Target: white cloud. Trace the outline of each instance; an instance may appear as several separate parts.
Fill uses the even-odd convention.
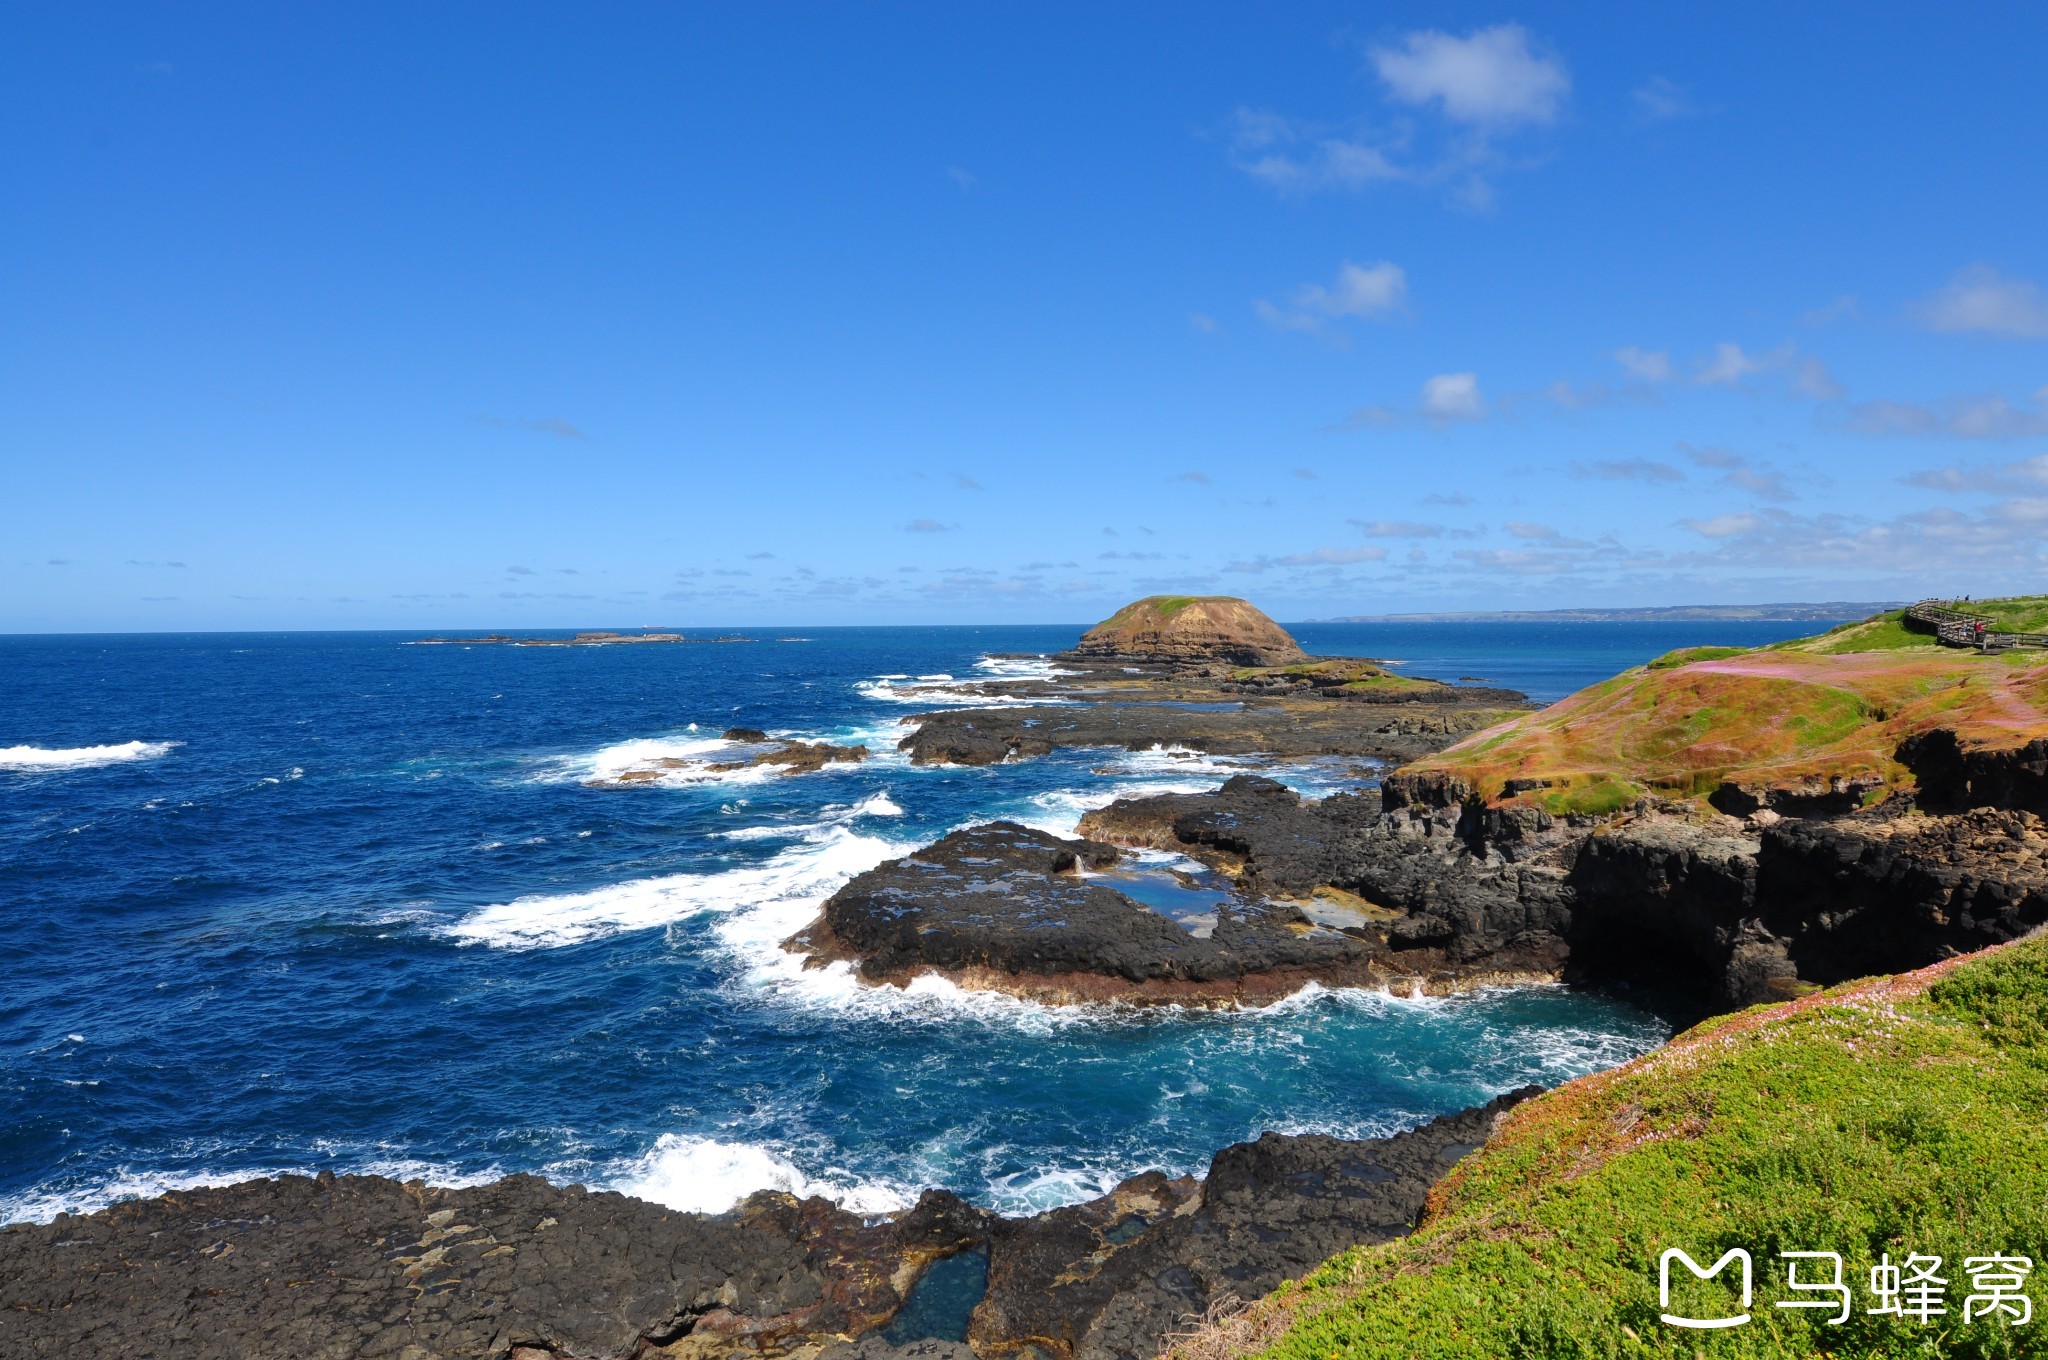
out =
[[[1754,534],[1768,527],[1771,522],[1758,513],[1745,511],[1727,513],[1703,519],[1686,518],[1679,521],[1682,526],[1708,538],[1723,539],[1746,534]]]
[[[1762,359],[1746,354],[1738,344],[1723,342],[1715,347],[1714,357],[1698,366],[1694,380],[1702,384],[1734,385],[1746,376],[1763,371],[1766,365]]]
[[[1411,173],[1396,164],[1380,149],[1352,136],[1336,135],[1299,125],[1277,113],[1240,107],[1233,116],[1230,138],[1237,167],[1279,191],[1295,193],[1326,189],[1359,189],[1371,183],[1407,179]]]
[[[1363,536],[1377,538],[1416,538],[1441,536],[1445,531],[1444,526],[1430,523],[1400,520],[1377,520],[1369,521],[1354,519],[1349,521]]]
[[[1682,442],[1678,447],[1696,466],[1721,471],[1720,484],[1747,492],[1763,500],[1780,502],[1797,499],[1783,473],[1766,465],[1758,464],[1726,448],[1718,446],[1696,447]]]
[[[1921,301],[1915,309],[1928,329],[1949,333],[1978,332],[2014,338],[2048,338],[2048,298],[2036,283],[2004,277],[1989,265],[1977,264],[1958,273],[1947,285]]]
[[[1999,395],[1955,396],[1928,403],[1899,400],[1882,400],[1858,404],[1850,412],[1850,427],[1862,433],[1954,437],[1980,439],[2009,439],[2048,435],[2048,385],[2033,393],[2033,405],[2018,405]]]
[[[1906,484],[1948,492],[1989,492],[1993,493],[2038,492],[2048,485],[2048,453],[2001,465],[1952,465],[1911,474],[1902,479]]]
[[[1627,346],[1613,351],[1612,356],[1633,379],[1650,384],[1669,383],[1675,375],[1668,351],[1645,351],[1633,346]]]
[[[1223,570],[1234,573],[1262,573],[1276,567],[1320,567],[1329,568],[1360,563],[1384,561],[1389,554],[1386,548],[1374,546],[1347,548],[1322,547],[1306,552],[1279,557],[1263,556],[1228,564]]]
[[[1437,421],[1476,420],[1483,418],[1483,403],[1475,372],[1462,372],[1437,375],[1426,380],[1421,389],[1421,414]]]
[[[1439,103],[1448,118],[1486,128],[1551,122],[1570,89],[1570,78],[1559,60],[1532,51],[1528,32],[1518,25],[1508,24],[1478,30],[1461,38],[1433,29],[1408,34],[1400,46],[1373,49],[1372,64],[1394,98],[1413,105]]]
[[[1254,303],[1255,312],[1267,323],[1281,329],[1319,331],[1325,320],[1345,317],[1374,318],[1398,313],[1406,307],[1407,283],[1403,268],[1387,260],[1364,266],[1348,261],[1341,264],[1334,286],[1308,284],[1294,290],[1285,309],[1261,299]]]
[[[1655,76],[1632,92],[1639,110],[1648,117],[1658,119],[1672,119],[1696,114],[1698,110],[1687,91],[1681,86],[1663,76]]]

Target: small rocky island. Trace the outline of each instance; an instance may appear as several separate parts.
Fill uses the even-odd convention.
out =
[[[986,680],[967,687],[1002,706],[928,711],[902,720],[911,730],[899,745],[919,764],[985,765],[1042,755],[1061,748],[1183,749],[1217,755],[1264,755],[1286,760],[1336,755],[1391,763],[1413,759],[1529,709],[1526,696],[1511,690],[1451,684],[1399,675],[1384,663],[1355,658],[1309,658],[1286,631],[1246,601],[1234,598],[1154,596],[1131,604],[1085,633],[1074,649],[1056,654],[1051,678]]]

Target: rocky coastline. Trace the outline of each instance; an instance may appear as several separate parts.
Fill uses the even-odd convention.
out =
[[[1612,682],[1535,716],[1520,694],[1405,678],[1374,662],[1307,657],[1226,601],[1163,596],[1119,612],[1043,678],[977,682],[978,706],[913,714],[901,746],[917,764],[985,765],[1086,746],[1404,764],[1372,788],[1312,800],[1262,775],[1237,775],[1210,791],[1124,799],[1085,814],[1072,837],[1001,821],[963,828],[851,879],[784,945],[816,966],[846,964],[868,985],[902,985],[923,974],[1052,1002],[1260,1006],[1314,983],[1437,992],[1532,980],[1666,988],[1695,1014],[1791,1000],[1850,979],[1923,967],[2025,937],[2048,922],[2048,752],[2030,672],[1996,672],[1991,731],[1903,719],[1890,700],[1855,710],[1830,753],[1877,731],[1883,749],[1816,764],[1782,734],[1817,729],[1801,712],[1766,732],[1772,764],[1713,768],[1681,759],[1712,743],[1677,731],[1667,769],[1575,766]],[[170,1195],[0,1232],[0,1354],[542,1359],[758,1356],[813,1360],[1148,1360],[1192,1323],[1303,1275],[1335,1253],[1410,1233],[1438,1185],[1534,1087],[1382,1140],[1268,1134],[1217,1153],[1203,1179],[1144,1172],[1090,1202],[1009,1220],[935,1189],[902,1213],[867,1220],[824,1201],[765,1191],[710,1217],[521,1175],[460,1190],[368,1177],[288,1177]],[[1633,675],[1664,675],[1680,708],[1707,694],[1738,715],[1745,684],[1784,687],[1786,660],[1715,656],[1663,658]],[[1140,900],[1131,865],[1162,853],[1209,876],[1170,871],[1209,907],[1197,920]],[[868,754],[731,730],[746,763],[806,769]]]
[[[285,1176],[119,1204],[98,1213],[0,1229],[0,1355],[118,1360],[457,1360],[703,1360],[763,1356],[810,1360],[941,1360],[948,1356],[1144,1360],[1218,1304],[1262,1294],[1346,1247],[1388,1240],[1414,1228],[1432,1185],[1491,1135],[1500,1114],[1534,1093],[1533,1087],[1382,1140],[1273,1135],[1219,1151],[1204,1178],[1135,1175],[1098,1200],[1010,1220],[934,1190],[900,1214],[868,1221],[823,1199],[761,1191],[725,1215],[700,1215],[520,1174],[474,1188],[446,1189],[370,1176]],[[936,1262],[968,1263],[968,1287],[925,1307],[918,1288]],[[918,1313],[923,1325],[889,1331],[904,1313]]]

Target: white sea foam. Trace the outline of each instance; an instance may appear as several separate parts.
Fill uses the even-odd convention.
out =
[[[483,907],[446,929],[458,941],[522,949],[569,945],[620,932],[665,926],[695,915],[778,908],[798,916],[791,930],[807,921],[829,894],[857,873],[909,848],[855,833],[844,826],[831,826],[803,843],[786,848],[765,862],[706,873],[681,873],[631,881],[584,892],[527,896],[507,903]]]
[[[318,1168],[261,1166],[177,1172],[124,1167],[107,1176],[81,1184],[40,1186],[0,1199],[0,1225],[21,1222],[48,1223],[60,1214],[84,1215],[98,1212],[116,1203],[293,1174],[310,1175]],[[402,1181],[419,1179],[440,1187],[477,1186],[501,1178],[504,1172],[496,1167],[467,1172],[442,1163],[402,1157],[388,1157],[324,1166],[341,1174],[379,1175]]]
[[[770,823],[727,830],[713,833],[717,838],[738,841],[802,838],[815,839],[836,826],[843,826],[864,817],[894,817],[904,815],[902,808],[890,798],[887,790],[880,790],[851,805],[828,805],[820,810],[819,820],[807,822]]]
[[[175,741],[150,741],[132,740],[124,743],[71,748],[44,748],[27,745],[0,747],[0,769],[36,772],[83,769],[160,758],[182,743]]]
[[[589,753],[545,758],[538,763],[537,781],[612,784],[631,774],[630,783],[659,787],[762,784],[786,777],[792,772],[785,766],[767,764],[719,770],[715,765],[740,763],[787,740],[869,744],[871,763],[895,763],[895,730],[878,724],[870,737],[868,728],[849,728],[846,732],[815,735],[777,731],[763,744],[693,736],[637,738],[608,745]],[[824,773],[844,773],[860,768],[855,762],[831,762],[822,767]]]
[[[1002,679],[1036,679],[1045,680],[1082,674],[1082,672],[1061,668],[1045,657],[985,657],[976,662],[976,669]]]
[[[1082,814],[1108,805],[1116,800],[1173,793],[1185,794],[1206,792],[1214,789],[1214,783],[1155,778],[1142,780],[1127,780],[1105,788],[1076,789],[1066,788],[1044,791],[1030,796],[1023,808],[1009,814],[1009,820],[1062,837],[1075,835]]]
[[[1031,680],[1047,680],[1066,673],[1039,659],[1022,660],[985,658],[975,664],[983,676],[963,681],[950,673],[929,673],[914,678],[899,673],[885,674],[854,684],[855,691],[872,700],[929,707],[950,706],[1012,707],[1025,704],[1038,705],[1066,704],[1074,701],[1057,695],[1040,695],[984,690],[983,686]]]
[[[664,1133],[645,1157],[624,1165],[607,1182],[607,1188],[686,1212],[722,1213],[753,1192],[778,1189],[800,1197],[821,1196],[859,1214],[881,1214],[908,1208],[912,1198],[901,1188],[874,1181],[862,1181],[832,1169],[810,1176],[786,1157],[760,1145]]]

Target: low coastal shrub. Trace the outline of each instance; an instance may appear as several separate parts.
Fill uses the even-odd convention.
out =
[[[1654,670],[1670,669],[1695,662],[1722,659],[1743,654],[1747,649],[1741,647],[1705,645],[1675,650],[1664,654],[1647,663],[1647,669]]]
[[[1568,1084],[1512,1112],[1497,1137],[1436,1188],[1424,1227],[1410,1238],[1345,1253],[1230,1324],[1270,1360],[1550,1357],[1961,1357],[1971,1360],[2047,1354],[2048,1260],[2048,944],[2036,939],[1899,977],[1851,983],[1792,1002],[1715,1018],[1629,1065]],[[1680,1264],[1669,1304],[1659,1301],[1659,1255],[1675,1247],[1705,1267],[1739,1247],[1755,1262],[1749,1321],[1717,1330],[1670,1326],[1661,1314],[1711,1319],[1738,1313],[1732,1267],[1712,1281],[1693,1281]],[[1872,1267],[1938,1256],[1922,1273],[1945,1281],[1925,1317],[1873,1311]],[[1789,1288],[1785,1252],[1836,1252],[1850,1314],[1838,1325],[1836,1307],[1797,1308],[1824,1295]],[[1986,1316],[1991,1268],[1970,1259],[2021,1256],[2041,1270]],[[1830,1262],[1798,1260],[1801,1283],[1832,1279]],[[2023,1293],[2030,1320],[2015,1324]]]

